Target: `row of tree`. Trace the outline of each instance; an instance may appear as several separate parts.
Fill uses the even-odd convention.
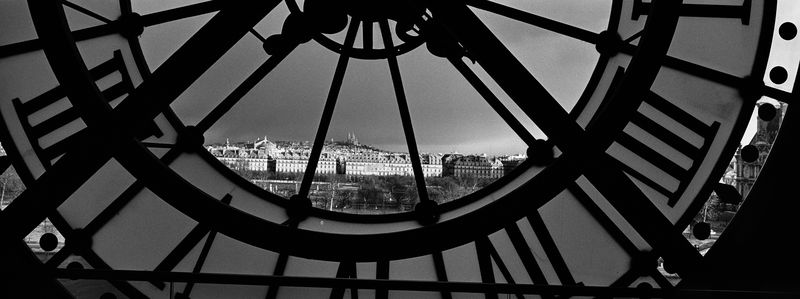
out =
[[[415,181],[412,176],[349,176],[342,174],[315,174],[313,182],[324,182],[328,184],[313,188],[309,197],[319,208],[334,209],[380,209],[407,210],[413,208],[419,197]],[[429,198],[439,203],[447,202],[464,196],[489,185],[496,179],[469,176],[430,177],[425,178],[426,188]],[[240,169],[234,170],[237,174],[250,181],[278,180],[295,182],[294,184],[262,183],[262,188],[268,188],[282,196],[288,197],[295,194],[298,183],[302,181],[304,173],[286,173]]]

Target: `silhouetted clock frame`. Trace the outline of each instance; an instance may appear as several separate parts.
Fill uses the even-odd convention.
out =
[[[775,29],[776,1],[717,1],[713,4],[682,4],[677,1],[612,1],[610,23],[604,32],[592,32],[489,1],[409,1],[397,11],[383,10],[355,0],[314,12],[287,0],[291,13],[281,33],[265,38],[251,31],[282,0],[231,4],[213,1],[142,15],[134,13],[128,0],[111,9],[117,17],[93,28],[70,28],[64,9],[93,10],[70,3],[28,1],[37,39],[0,46],[6,74],[24,66],[53,71],[33,90],[3,90],[1,142],[28,189],[1,214],[5,238],[21,239],[48,216],[66,239],[66,246],[46,262],[45,267],[64,268],[70,255],[81,255],[94,269],[243,274],[274,276],[469,282],[484,285],[644,286],[674,288],[655,266],[659,257],[682,278],[692,278],[703,258],[681,234],[702,206],[735,152],[756,102],[762,95],[788,101],[789,93],[763,83]],[[317,42],[340,55],[308,165],[318,161],[349,59],[387,60],[421,199],[414,211],[387,215],[352,215],[311,208],[308,198],[314,167],[308,167],[298,195],[288,200],[259,188],[233,173],[203,148],[203,134],[300,43]],[[428,199],[397,57],[423,45],[434,55],[450,62],[529,147],[529,160],[489,187],[441,206]],[[576,106],[567,112],[475,15],[479,9],[594,44],[601,56]],[[183,124],[168,106],[248,31],[262,40],[269,57],[198,124]],[[149,70],[137,38],[149,26],[212,12],[216,14],[155,71]],[[178,282],[175,292],[194,297],[227,292],[258,297],[355,294],[385,298],[392,290],[299,289],[279,286],[226,286]],[[533,137],[464,61],[475,61],[548,137],[546,142]],[[127,296],[160,296],[171,289],[154,275],[152,281],[113,282]],[[377,22],[384,49],[372,46],[373,24]],[[347,32],[341,42],[321,33]],[[371,41],[354,47],[359,32]],[[444,290],[434,295],[460,297]],[[394,46],[392,36],[403,42]]]

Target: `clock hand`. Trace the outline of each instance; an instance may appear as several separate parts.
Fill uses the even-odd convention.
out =
[[[477,61],[511,98],[543,131],[562,151],[566,152],[579,147],[578,141],[583,139],[584,132],[582,128],[578,126],[550,93],[527,70],[478,18],[466,5],[446,5],[433,1],[430,6],[434,16],[432,20],[436,21],[452,34],[455,39],[462,44],[469,55]]]

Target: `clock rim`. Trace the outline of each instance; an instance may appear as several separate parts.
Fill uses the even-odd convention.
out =
[[[523,206],[532,204],[529,196],[524,202],[518,199],[537,184],[532,182],[539,180],[555,179],[562,183],[562,188],[555,184],[544,184],[551,187],[548,194],[543,195],[543,189],[536,189],[535,195],[549,200],[556,195],[566,189],[566,185],[574,180],[559,178],[554,174],[548,175],[543,172],[554,172],[564,176],[578,177],[580,173],[569,161],[561,157],[552,165],[523,185],[502,198],[488,204],[480,209],[454,219],[433,225],[394,233],[354,235],[334,234],[287,228],[223,205],[215,199],[184,181],[183,189],[165,190],[170,188],[156,186],[169,181],[181,182],[181,177],[163,164],[137,141],[132,139],[123,141],[138,145],[134,147],[121,147],[113,156],[137,178],[137,169],[141,172],[148,166],[147,174],[168,175],[171,180],[160,178],[148,178],[151,183],[146,185],[163,200],[196,221],[215,227],[219,232],[245,243],[269,250],[282,252],[286,250],[297,256],[321,260],[340,260],[348,257],[355,261],[373,261],[386,259],[387,253],[394,252],[391,259],[396,259],[424,255],[437,250],[442,250],[471,242],[471,236],[478,232],[490,233],[502,228],[512,221],[496,221],[492,227],[482,223],[474,230],[464,233],[464,223],[475,226],[483,216],[500,214],[489,212],[496,210],[520,214],[513,221],[521,219],[528,210],[510,208],[514,206]],[[424,239],[433,241],[425,247],[399,252],[391,248],[396,246],[405,247],[406,241],[419,242],[421,235],[427,235]],[[199,206],[191,207],[177,203],[170,194],[179,194],[190,197],[206,198],[192,202]],[[242,227],[248,227],[250,234],[275,236],[271,242],[236,230]],[[649,65],[652,73],[660,69],[662,64],[639,60],[641,65]],[[322,243],[329,245],[325,255],[315,251],[313,245]],[[435,237],[441,235],[460,231],[463,236],[453,235],[445,241]],[[130,160],[134,158],[149,159],[146,166]],[[83,117],[98,112],[80,110]],[[371,244],[370,250],[360,249],[358,245]],[[274,245],[275,240],[290,241],[280,245]],[[81,56],[77,53],[73,58],[83,63]],[[226,217],[212,216],[213,212],[220,212]],[[57,49],[44,49],[51,52],[58,56]],[[57,8],[63,16],[63,7],[56,4]],[[96,94],[94,101],[102,99],[102,95]],[[338,247],[330,244],[355,244]],[[74,39],[71,44],[60,46],[75,47]],[[74,70],[54,70],[54,72],[69,72]],[[635,56],[631,63],[633,65],[639,56]],[[69,30],[62,33],[69,36]],[[378,250],[382,248],[389,249],[385,251]],[[648,21],[655,18],[655,13]]]
[[[517,179],[520,175],[535,165],[526,159],[509,173],[488,185],[472,193],[435,206],[435,213],[440,214],[450,212],[471,204],[502,188]],[[241,188],[270,203],[286,208],[290,205],[289,199],[260,188],[232,171],[212,155],[203,149],[199,149],[194,152],[219,173],[237,187]],[[308,211],[308,215],[322,219],[346,222],[367,224],[412,221],[417,217],[413,211],[384,214],[359,214],[329,211],[323,209],[313,208]],[[607,66],[610,55],[601,54],[579,100],[573,109],[569,112],[570,116],[578,116],[589,97],[596,87],[603,72]],[[611,9],[607,30],[616,29],[618,20],[612,16],[620,14],[621,7],[614,7],[621,5],[621,1],[614,0]],[[325,37],[320,33],[314,35],[313,39],[321,45],[334,52],[339,53],[329,42],[324,42]],[[169,108],[171,123],[177,130],[185,126]],[[353,58],[366,59],[383,59],[383,57],[364,56],[352,51],[344,51]],[[291,10],[291,0],[286,0],[287,4]]]

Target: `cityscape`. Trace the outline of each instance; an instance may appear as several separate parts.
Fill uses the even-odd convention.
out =
[[[314,188],[309,196],[318,208],[354,213],[390,213],[410,210],[417,199],[417,193],[413,178],[412,159],[408,153],[387,151],[359,142],[356,134],[351,132],[342,141],[330,140],[325,143],[315,169]],[[310,142],[286,141],[271,141],[266,136],[252,141],[239,141],[205,145],[206,150],[224,164],[241,176],[269,191],[287,198],[296,193],[310,159],[311,147]],[[419,157],[429,196],[440,204],[473,192],[508,174],[527,158],[525,154],[491,156],[486,154],[436,153],[421,153]]]
[[[310,197],[317,208],[350,213],[393,213],[411,210],[417,199],[417,192],[414,184],[411,158],[408,153],[383,150],[359,141],[356,133],[351,132],[342,140],[329,140],[324,145],[316,168]],[[241,141],[207,144],[204,148],[220,161],[241,176],[268,191],[287,198],[296,194],[308,163],[312,144],[307,141],[284,141],[270,140],[265,136],[251,141]],[[420,158],[429,196],[439,203],[450,201],[471,193],[508,174],[527,158],[525,154],[507,155],[465,154],[457,153],[421,153]],[[786,105],[774,106],[778,116],[768,121],[758,119],[755,124],[755,133],[751,139],[739,148],[719,182],[731,186],[744,198],[752,187],[775,139],[786,110]],[[706,206],[696,218],[697,222],[713,221],[712,231],[721,232],[737,210],[740,202],[731,203],[720,200],[716,193],[712,195]],[[748,151],[752,148],[758,149],[757,157],[748,157]]]
[[[800,128],[789,107],[800,95],[800,1],[783,0],[427,1],[140,1],[74,1],[0,1],[0,268],[0,299],[9,298],[525,298],[800,298],[800,261],[793,258],[800,249],[788,240],[800,202],[791,197],[800,145],[794,137]]]

